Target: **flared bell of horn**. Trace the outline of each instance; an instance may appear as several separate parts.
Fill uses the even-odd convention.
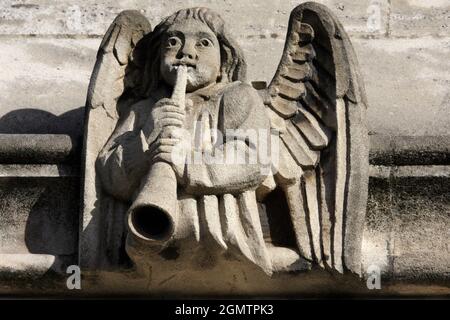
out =
[[[168,163],[162,162],[157,162],[152,165],[148,175],[144,178],[136,198],[128,212],[127,222],[129,231],[133,237],[141,242],[152,243],[156,245],[159,243],[163,244],[171,238],[175,230],[175,226],[177,221],[177,212],[178,208],[177,197],[177,180],[174,172],[172,168]]]

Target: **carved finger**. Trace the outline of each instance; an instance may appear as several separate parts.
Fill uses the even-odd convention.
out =
[[[180,144],[181,140],[176,138],[160,138],[150,145],[147,151],[148,153],[153,154],[158,152],[158,148],[159,148],[162,146],[167,146],[171,147],[176,146],[179,142]]]
[[[174,146],[178,144],[182,140],[175,138],[163,138],[159,140],[159,145],[162,146]]]
[[[170,105],[178,108],[178,102],[177,104],[174,100],[167,98],[165,98],[160,100],[155,104],[154,108],[160,108],[166,106],[166,105]]]
[[[169,138],[183,140],[188,140],[189,134],[185,129],[177,127],[171,126],[169,127],[165,127],[163,131],[161,133],[160,138]]]
[[[159,127],[163,128],[168,126],[183,127],[184,122],[178,119],[168,118],[170,119],[163,119],[160,121],[159,122]]]
[[[178,137],[176,138],[183,137],[189,134],[189,133],[186,129],[174,126],[165,126],[161,132],[161,138]]]
[[[149,151],[147,154],[148,157],[153,161],[154,161],[156,157],[162,154],[167,154],[171,155],[173,151],[171,150],[175,147],[171,146],[159,146],[151,152]]]
[[[162,112],[171,112],[179,114],[185,115],[185,109],[178,106],[170,105],[165,105],[159,110]]]
[[[178,139],[180,140],[183,138],[188,136],[189,134],[186,129],[175,127],[169,129],[168,132],[170,135],[169,137],[174,139]]]
[[[160,145],[156,148],[155,153],[155,154],[164,153],[172,153],[173,147],[174,146],[168,145]]]
[[[165,158],[169,163],[173,153],[174,147],[172,146],[159,146],[150,154],[151,156],[152,161],[157,161],[155,160],[160,159]]]
[[[184,122],[185,116],[186,115],[178,113],[172,112],[163,112],[161,115],[162,118],[165,119],[176,119],[181,121]]]

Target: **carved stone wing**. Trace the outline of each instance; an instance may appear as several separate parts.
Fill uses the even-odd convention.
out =
[[[147,19],[137,11],[123,11],[115,19],[107,31],[100,45],[95,65],[89,85],[86,106],[89,108],[103,107],[108,114],[115,115],[117,102],[126,89],[131,89],[136,90],[142,83],[144,57],[136,52],[135,48],[139,41],[143,36],[151,31],[151,26]]]
[[[315,3],[304,3],[294,9],[291,13],[284,52],[275,75],[267,91],[266,102],[269,106],[273,127],[280,131],[280,158],[289,169],[299,173],[296,179],[289,180],[289,173],[281,165],[275,179],[284,190],[288,204],[299,253],[302,257],[319,265],[342,272],[348,270],[360,274],[360,255],[367,194],[368,168],[368,140],[365,120],[366,102],[363,84],[360,79],[358,64],[350,41],[342,26],[325,6]]]
[[[93,267],[99,264],[99,260],[105,259],[105,250],[110,246],[99,241],[117,241],[111,247],[119,248],[121,244],[121,232],[117,230],[109,230],[114,223],[110,221],[110,226],[104,226],[100,221],[106,221],[100,216],[105,212],[111,211],[120,204],[113,205],[112,199],[105,209],[100,210],[100,206],[106,204],[99,199],[107,197],[102,195],[102,191],[95,172],[95,162],[100,151],[107,141],[116,126],[120,113],[130,106],[139,96],[142,90],[144,69],[144,45],[141,46],[143,36],[151,31],[150,23],[143,15],[136,11],[123,11],[115,19],[104,36],[100,46],[88,90],[86,105],[85,131],[83,151],[84,167],[84,190],[82,212],[82,232],[80,240],[80,258],[82,266]],[[117,260],[117,257],[107,257],[111,260]],[[106,234],[100,235],[104,230]]]

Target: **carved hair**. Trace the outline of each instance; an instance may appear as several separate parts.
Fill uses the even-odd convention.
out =
[[[246,64],[240,48],[234,40],[230,37],[225,29],[225,24],[222,18],[215,12],[206,8],[199,7],[195,8],[183,9],[164,19],[156,26],[154,30],[145,37],[145,41],[147,48],[147,61],[145,69],[144,88],[145,86],[147,95],[158,86],[157,85],[160,80],[160,73],[159,69],[160,61],[160,52],[159,48],[162,36],[173,23],[188,19],[193,19],[198,20],[206,24],[216,36],[220,45],[221,57],[221,73],[219,81],[225,83],[239,80],[245,82]]]

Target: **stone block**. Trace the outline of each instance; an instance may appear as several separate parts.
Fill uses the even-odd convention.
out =
[[[370,135],[370,163],[373,165],[383,166],[428,165],[450,165],[450,146],[448,142],[450,140],[450,136],[398,136],[376,135]]]
[[[0,81],[0,87],[3,94],[0,98],[0,133],[65,133],[81,136],[84,113],[80,107],[84,105],[89,78],[93,67],[100,39],[29,39],[15,38],[0,40],[1,55],[0,60],[6,72]],[[450,38],[396,39],[362,39],[354,38],[353,40],[364,79],[369,102],[368,116],[370,129],[373,133],[397,135],[443,135],[449,131],[450,125],[448,109],[450,105],[450,63],[442,58],[450,54]],[[253,38],[240,42],[248,62],[248,80],[270,81],[277,67],[284,43],[284,38],[272,39]]]
[[[370,267],[377,267],[382,273],[382,281],[394,283],[406,282],[411,283],[442,283],[450,280],[450,274],[448,268],[450,261],[449,246],[447,245],[450,227],[449,221],[450,203],[448,197],[450,177],[449,171],[436,174],[437,166],[433,169],[421,166],[411,167],[406,175],[399,166],[399,170],[393,169],[389,175],[382,178],[372,177],[370,181],[368,206],[363,245],[363,269],[368,271]],[[424,177],[424,171],[429,174]]]
[[[0,87],[3,94],[0,98],[1,111],[0,131],[4,133],[67,133],[80,136],[84,112],[79,108],[84,106],[86,91],[100,39],[64,39],[2,38],[0,42],[1,55],[0,60],[6,71],[0,82]],[[374,133],[405,135],[440,135],[448,132],[450,120],[448,121],[450,66],[443,57],[449,56],[450,38],[396,39],[363,39],[353,36],[353,41],[361,66],[366,86],[370,107],[368,113],[370,129]],[[249,10],[253,12],[256,20],[235,18],[231,21],[245,20],[249,25],[241,28],[239,23],[230,23],[248,61],[248,80],[270,81],[278,64],[282,51],[289,10],[281,9],[276,14],[257,4],[242,4],[243,8],[230,1],[218,8],[230,17],[237,17]],[[159,13],[154,16],[154,21],[182,6],[185,2],[174,1],[157,5]],[[9,10],[41,10],[32,6],[19,5],[10,1]],[[362,13],[362,9],[353,11],[353,7],[345,2],[339,4],[330,2],[326,4],[350,11]],[[264,30],[262,21],[269,21],[274,16],[275,22]],[[42,8],[55,2],[47,1],[39,4]],[[135,8],[148,3],[133,2]],[[349,23],[345,23],[345,17],[340,17],[349,31]],[[64,1],[61,5],[70,6],[70,2]],[[107,28],[111,17],[106,24],[102,30]],[[8,1],[2,5],[5,11]],[[417,92],[425,92],[417,98]],[[289,6],[283,2],[281,8]],[[105,2],[104,7],[113,5]],[[97,36],[103,35],[103,30]]]
[[[196,6],[204,6],[215,10],[220,13],[229,24],[231,31],[244,39],[248,37],[265,37],[269,38],[284,37],[290,12],[295,6],[306,1],[296,0],[284,1],[280,0],[248,1],[243,2],[238,0],[216,1],[207,0],[197,1],[183,1],[179,0],[157,1],[136,0],[119,2],[110,0],[90,1],[79,2],[75,0],[27,2],[12,0],[5,0],[0,6],[0,16],[4,19],[0,25],[0,34],[43,35],[102,36],[112,21],[119,12],[126,9],[133,9],[141,11],[150,21],[154,27],[164,17],[181,8]],[[385,32],[387,22],[388,0],[370,0],[356,2],[347,0],[320,0],[316,2],[327,5],[338,17],[346,28],[351,34],[366,35],[379,35]]]
[[[0,107],[0,133],[51,133],[58,134],[62,133],[77,136],[81,135],[84,115],[83,107],[85,103],[87,89],[100,39],[86,39],[82,40],[64,39],[27,39],[23,38],[7,39],[2,38],[0,42],[2,73],[0,81]]]
[[[52,173],[45,165],[36,167],[28,173],[23,170],[16,170],[2,166],[2,173],[0,180],[0,254],[23,254],[68,255],[77,254],[79,195],[79,184],[77,178],[62,177],[60,172]],[[26,176],[18,176],[14,171],[24,172]],[[3,173],[8,171],[9,175]]]
[[[77,3],[73,1],[42,1],[38,4],[8,0],[0,5],[0,47],[5,75],[0,81],[1,92],[0,133],[64,133],[76,138],[81,136],[83,129],[83,107],[86,91],[100,38],[117,13],[124,9],[138,8],[153,22],[181,7],[203,5],[218,10],[229,23],[231,31],[244,49],[249,65],[249,80],[270,81],[281,55],[289,12],[295,5],[294,1],[240,3],[236,0],[220,1],[169,1],[153,4],[146,1],[125,1],[120,4],[109,1]],[[447,5],[441,1],[401,1],[389,7],[390,1],[356,2],[319,1],[327,4],[338,16],[351,35],[359,58],[369,97],[369,124],[372,132],[392,135],[431,136],[449,134],[449,99],[450,65],[444,57],[449,55],[450,40],[445,23],[438,29],[439,21],[447,21]],[[383,281],[412,283],[423,282],[426,289],[435,281],[439,285],[448,283],[450,259],[448,240],[450,203],[448,198],[450,174],[447,157],[446,135],[432,141],[425,139],[386,140],[387,148],[380,148],[375,156],[379,165],[403,165],[399,167],[371,167],[370,191],[363,244],[363,267],[378,266],[383,274]],[[0,277],[9,272],[21,272],[31,277],[54,270],[64,273],[63,263],[76,262],[79,226],[79,174],[76,166],[63,165],[69,142],[65,141],[63,146],[55,144],[50,147],[52,156],[47,165],[1,164],[0,172]],[[133,279],[137,283],[122,281],[127,290],[169,294],[175,290],[210,293],[212,287],[230,294],[288,294],[328,292],[368,292],[360,280],[341,286],[331,276],[318,273],[304,274],[292,281],[290,275],[273,280],[251,267],[238,268],[240,263],[231,268],[221,266],[216,270],[189,273],[176,272],[162,264],[153,270],[151,283]],[[1,163],[37,161],[49,140],[32,152],[34,139],[18,142],[10,148],[0,147]],[[126,271],[104,279],[109,285],[114,277],[129,277]],[[409,8],[422,8],[417,19]],[[214,276],[221,270],[226,270],[221,279]],[[417,163],[421,156],[427,156],[429,161]],[[398,38],[380,38],[384,33]],[[397,39],[411,36],[422,36],[416,39]],[[391,26],[386,19],[390,9]],[[235,290],[243,284],[244,291]],[[188,281],[200,278],[205,281]]]
[[[393,217],[391,213],[391,194],[384,191],[390,186],[388,180],[375,178],[372,177],[369,181],[369,190],[368,201],[363,241],[362,246],[362,263],[364,272],[367,273],[370,267],[374,266],[378,268],[384,276],[388,276],[391,272],[392,268],[391,253],[392,249],[391,244]]]
[[[42,164],[69,163],[78,161],[79,153],[79,139],[71,138],[67,135],[54,135],[50,134],[40,135],[32,134],[28,135],[22,134],[0,134],[0,163],[5,164]]]
[[[433,282],[443,278],[448,280],[450,276],[450,253],[448,245],[450,226],[449,216],[450,212],[450,200],[448,196],[450,189],[450,180],[446,178],[433,177],[423,178],[406,177],[401,179],[402,183],[392,184],[392,194],[395,194],[392,213],[394,217],[393,240],[393,271],[397,279],[413,279],[418,282],[423,281]]]
[[[397,0],[391,1],[390,26],[390,36],[400,37],[413,38],[424,36],[431,36],[446,37],[450,36],[450,2],[446,0]]]
[[[423,38],[419,39],[353,39],[354,46],[360,63],[369,103],[368,115],[369,123],[369,129],[372,133],[392,135],[408,135],[413,136],[426,135],[446,135],[450,129],[450,115],[448,111],[450,107],[450,60],[444,58],[450,56],[450,38],[435,39],[431,38]]]

